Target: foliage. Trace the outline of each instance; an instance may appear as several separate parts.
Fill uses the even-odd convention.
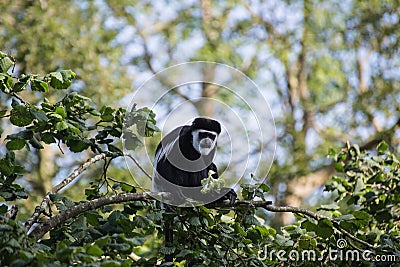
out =
[[[275,116],[278,132],[276,161],[271,170],[271,194],[283,205],[307,205],[304,199],[325,183],[332,174],[325,156],[329,147],[341,147],[346,140],[360,144],[361,148],[372,149],[383,139],[392,147],[398,149],[399,131],[399,50],[400,36],[398,28],[399,1],[362,1],[358,0],[294,1],[281,0],[263,1],[214,1],[158,0],[124,1],[106,0],[100,1],[76,0],[30,1],[0,1],[2,16],[0,31],[3,49],[8,49],[18,62],[14,69],[21,73],[48,73],[65,68],[73,68],[79,78],[73,89],[94,100],[94,104],[120,105],[117,101],[131,92],[131,82],[136,89],[151,75],[174,64],[195,60],[207,60],[227,64],[240,70],[253,79],[268,99]],[[36,157],[37,166],[30,164],[32,176],[28,180],[34,191],[44,186],[51,177],[63,175],[60,168],[45,176],[42,171],[50,160]],[[182,91],[161,104],[168,110],[173,110],[178,97],[189,98],[200,113],[203,109],[202,102],[196,100],[207,94],[206,90]],[[222,94],[210,95],[231,106],[233,96],[224,90]],[[51,101],[60,91],[51,90],[46,97]],[[123,174],[111,164],[109,168],[114,176]],[[13,59],[5,59],[0,68],[6,68]],[[274,224],[281,225],[285,220],[277,216]],[[305,180],[306,184],[298,191],[298,183]],[[250,157],[250,162],[260,154],[254,152]],[[22,146],[22,141],[14,141],[12,145]],[[166,90],[160,86],[160,96]],[[204,109],[211,113],[213,109]]]
[[[383,249],[393,249],[398,250],[400,242],[399,227],[400,211],[399,207],[400,201],[400,161],[394,154],[390,152],[388,144],[381,142],[377,148],[377,153],[370,153],[360,150],[357,145],[348,146],[347,149],[332,155],[336,162],[336,169],[344,175],[333,177],[330,183],[326,186],[326,190],[337,194],[336,200],[342,211],[337,211],[337,215],[340,220],[340,225],[345,229],[351,232],[357,231],[362,239]]]
[[[136,125],[143,130],[135,133],[125,128],[124,138],[137,139],[137,134],[148,136],[158,129],[154,125],[154,114],[146,108],[137,110],[133,109],[128,115],[124,108],[114,109],[106,105],[99,110],[91,106],[91,99],[74,92],[67,94],[58,102],[52,103],[45,98],[41,104],[35,105],[24,100],[18,94],[23,90],[39,91],[45,94],[50,86],[55,89],[67,89],[75,77],[75,73],[70,70],[64,70],[57,72],[52,72],[44,76],[23,74],[19,77],[14,77],[6,72],[12,65],[5,59],[10,59],[2,53],[1,64],[6,66],[0,74],[0,89],[3,93],[12,97],[11,108],[2,111],[3,118],[9,118],[12,125],[19,127],[19,132],[7,135],[6,147],[9,151],[0,164],[3,179],[2,188],[9,191],[9,186],[23,170],[21,166],[15,165],[15,158],[14,151],[24,149],[43,149],[45,145],[56,143],[62,151],[62,143],[71,151],[77,153],[90,149],[93,153],[100,153],[104,151],[122,154],[121,150],[112,143],[121,139],[125,116],[134,119],[124,126]],[[7,200],[13,200],[19,196],[7,196]]]
[[[213,176],[215,173],[214,171],[210,170],[208,174],[208,177],[206,177],[201,180],[201,185],[204,187],[201,189],[201,193],[205,194],[211,191],[215,191],[220,192],[221,189],[224,185],[224,180],[220,178],[215,179]]]
[[[154,113],[147,108],[131,111],[127,117],[129,126],[136,126],[137,131],[122,130],[127,110],[104,107],[98,110],[91,105],[91,100],[76,93],[67,93],[60,100],[53,103],[45,99],[39,104],[32,104],[21,97],[21,91],[45,93],[52,88],[61,90],[69,86],[75,76],[73,71],[52,72],[43,76],[28,74],[15,77],[6,72],[12,66],[2,53],[1,94],[11,97],[10,107],[2,113],[2,120],[9,120],[15,127],[16,133],[7,135],[6,152],[0,159],[0,194],[5,203],[0,206],[0,262],[2,266],[46,265],[51,266],[153,266],[157,264],[164,266],[274,266],[283,265],[318,266],[322,263],[331,266],[367,266],[371,263],[364,259],[329,258],[327,251],[337,248],[340,240],[346,240],[350,245],[346,248],[361,252],[371,249],[371,255],[393,255],[399,257],[399,178],[400,162],[385,143],[380,143],[375,154],[360,151],[359,146],[349,146],[338,153],[330,152],[339,175],[335,176],[325,189],[337,195],[337,203],[321,206],[316,216],[298,209],[296,222],[277,230],[268,225],[258,216],[265,209],[259,209],[252,205],[238,205],[234,207],[214,207],[178,208],[169,212],[160,208],[152,201],[133,201],[112,205],[105,205],[99,208],[86,211],[61,223],[39,241],[26,234],[27,229],[7,209],[13,199],[29,197],[27,193],[16,179],[25,173],[16,154],[20,150],[42,149],[50,144],[56,144],[62,149],[76,153],[107,154],[111,160],[123,154],[113,143],[123,136],[135,139],[137,135],[150,136],[157,130]],[[87,203],[102,196],[115,196],[119,194],[141,190],[131,185],[108,177],[106,163],[101,178],[93,179],[91,187],[86,189],[85,198],[75,202],[67,197],[57,194],[49,194],[51,209],[44,212],[39,223],[52,219],[51,214],[55,207],[58,214],[67,214],[69,209],[83,202]],[[270,188],[263,185],[242,185],[242,197],[245,201],[264,200]],[[163,223],[166,219],[173,220],[174,243],[166,246],[163,240]],[[323,256],[319,261],[296,259],[296,255],[309,250],[315,251],[317,257]],[[164,263],[165,254],[174,254],[175,263]],[[366,248],[362,241],[371,244]]]

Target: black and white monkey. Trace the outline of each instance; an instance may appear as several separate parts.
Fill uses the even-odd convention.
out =
[[[152,181],[152,192],[169,192],[169,197],[162,199],[166,204],[166,210],[171,211],[170,205],[178,206],[184,204],[189,199],[204,203],[215,202],[220,200],[229,199],[231,206],[235,201],[237,196],[234,190],[229,188],[222,188],[221,192],[210,192],[204,195],[201,191],[202,187],[201,180],[209,176],[209,171],[213,171],[212,178],[218,178],[218,171],[216,166],[213,162],[216,150],[218,136],[221,132],[221,124],[217,121],[205,118],[196,118],[190,126],[187,125],[178,127],[164,137],[161,141],[156,150],[154,162]],[[173,242],[173,232],[171,219],[166,219],[164,223],[165,243],[171,245]],[[168,262],[172,262],[174,257],[170,254],[166,254],[165,259]]]
[[[201,194],[201,180],[209,176],[209,171],[213,171],[212,178],[218,178],[218,171],[216,166],[213,162],[216,150],[218,136],[221,132],[221,126],[219,122],[215,120],[204,118],[196,118],[191,125],[180,126],[165,136],[157,147],[155,155],[152,182],[152,192],[168,192],[172,194],[166,204],[179,205],[185,202],[188,198],[194,200],[206,203],[218,200],[228,199],[232,205],[235,201],[237,196],[234,190],[229,188],[222,188],[220,193]],[[211,199],[216,197],[218,199]]]

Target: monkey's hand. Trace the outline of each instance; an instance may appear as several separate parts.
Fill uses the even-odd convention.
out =
[[[233,189],[224,187],[220,190],[224,193],[224,196],[219,199],[222,200],[229,200],[229,203],[232,207],[235,203],[237,198],[237,194],[236,193]]]
[[[216,199],[216,200],[206,205],[207,207],[208,205],[211,207],[215,205],[217,203],[222,202],[225,200],[229,200],[229,205],[233,206],[235,203],[237,198],[237,194],[236,193],[233,189],[225,187],[223,187],[219,192],[213,191],[207,193],[207,197],[208,197],[211,199]]]

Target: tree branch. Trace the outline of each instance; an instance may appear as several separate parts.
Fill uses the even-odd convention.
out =
[[[27,102],[23,99],[17,94],[13,92],[11,95],[16,98],[24,105],[28,108],[30,107],[28,106],[30,106],[28,102]]]
[[[261,207],[269,211],[274,212],[287,212],[306,215],[318,221],[325,219],[329,220],[337,230],[354,241],[355,241],[371,249],[375,250],[376,248],[372,245],[363,240],[360,239],[350,233],[341,227],[338,222],[331,218],[326,217],[305,209],[301,208],[286,206],[275,206],[263,203],[265,201],[237,201],[242,203],[243,204],[248,203],[249,206],[251,204],[257,207]]]
[[[109,155],[106,153],[102,153],[91,158],[74,170],[72,174],[71,174],[61,182],[57,185],[52,188],[51,192],[48,193],[42,201],[40,205],[36,207],[34,212],[32,216],[26,221],[25,226],[28,230],[32,227],[33,224],[37,221],[39,217],[46,209],[49,205],[50,199],[50,194],[55,194],[70,183],[91,165],[98,161],[99,161],[107,157]]]
[[[139,200],[144,201],[153,201],[154,199],[146,193],[129,193],[125,194],[121,194],[110,196],[103,197],[82,203],[81,203],[58,214],[48,220],[44,222],[33,230],[29,235],[39,239],[46,233],[52,229],[57,227],[63,223],[68,219],[73,218],[86,211],[92,210],[110,204],[124,203],[126,202]]]
[[[150,174],[148,173],[147,172],[134,157],[128,153],[124,153],[125,158],[126,157],[129,157],[142,172],[151,180],[152,180],[152,178]]]
[[[62,224],[67,220],[75,217],[87,211],[99,208],[99,207],[111,204],[123,203],[133,201],[143,201],[150,202],[155,200],[152,196],[160,194],[167,194],[164,192],[148,194],[150,193],[142,192],[144,193],[129,193],[103,197],[82,203],[75,206],[56,215],[43,223],[33,230],[29,235],[39,239],[46,233],[52,229],[57,227]],[[255,201],[239,200],[235,202],[234,207],[245,206],[250,206],[262,208],[268,211],[275,212],[287,212],[306,215],[318,221],[325,219],[329,220],[338,231],[352,240],[357,242],[371,249],[375,250],[375,247],[365,241],[358,238],[341,227],[338,222],[332,219],[302,208],[286,206],[273,206],[271,201]],[[211,206],[215,208],[222,207],[231,207],[228,202],[219,202],[214,204]]]
[[[15,220],[16,216],[18,212],[19,208],[17,204],[13,204],[10,209],[6,214],[5,212],[5,217],[9,218],[13,220]]]

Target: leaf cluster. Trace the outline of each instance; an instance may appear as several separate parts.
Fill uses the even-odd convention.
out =
[[[63,70],[56,72],[52,72],[44,76],[32,74],[27,75],[23,74],[16,78],[7,72],[11,68],[13,63],[12,59],[3,53],[0,53],[0,89],[4,96],[11,98],[11,107],[0,112],[0,118],[7,119],[15,128],[15,132],[6,136],[6,147],[8,151],[5,157],[0,159],[0,168],[1,172],[0,194],[7,200],[27,197],[20,186],[12,183],[24,172],[23,168],[15,163],[14,151],[25,149],[29,151],[33,149],[43,149],[46,145],[57,144],[62,152],[64,147],[75,153],[90,151],[94,153],[116,153],[122,156],[122,150],[118,147],[125,124],[135,125],[139,129],[138,133],[143,136],[150,136],[159,129],[155,126],[155,114],[147,108],[135,109],[129,112],[122,108],[115,109],[106,105],[98,110],[92,103],[91,99],[74,92],[67,92],[58,102],[50,102],[45,96],[49,89],[64,90],[71,86],[76,76],[72,70]],[[20,94],[24,91],[42,93],[43,100],[40,104],[35,104],[23,99]],[[135,134],[127,128],[124,133],[124,137],[133,141],[126,144],[131,144],[130,148],[134,149],[141,143]],[[127,118],[130,123],[125,123]]]

